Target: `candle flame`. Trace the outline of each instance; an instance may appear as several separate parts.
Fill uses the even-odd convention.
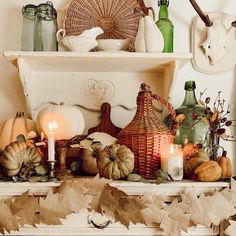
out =
[[[53,121],[52,121],[48,123],[48,127],[49,131],[53,131],[58,128],[58,126],[57,122]]]
[[[169,153],[174,153],[174,145],[172,144],[171,143]]]

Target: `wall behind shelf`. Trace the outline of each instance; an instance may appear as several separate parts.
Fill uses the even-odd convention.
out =
[[[207,87],[207,92],[206,94],[214,99],[218,91],[222,91],[222,95],[227,102],[231,104],[232,117],[236,117],[235,110],[236,99],[234,93],[236,85],[235,78],[235,71],[233,70],[223,74],[214,76],[202,74],[194,70],[190,62],[186,66],[179,71],[178,78],[173,88],[173,96],[171,101],[174,107],[178,107],[182,102],[184,95],[183,85],[186,80],[195,80],[197,84],[197,95]],[[6,59],[0,56],[0,121],[1,121],[13,116],[18,111],[25,111],[25,102],[22,88],[18,76],[17,69],[12,66]],[[38,0],[9,0],[7,1],[1,0],[0,17],[0,51],[11,50],[20,50],[20,43],[22,23],[21,7],[29,3],[36,4],[43,2]],[[170,17],[174,24],[175,28],[175,52],[190,52],[190,28],[195,12],[188,1],[184,0],[170,1]],[[216,11],[221,11],[236,16],[236,0],[207,0],[209,1],[199,0],[197,1],[204,10],[209,12]],[[235,143],[222,143],[229,152],[229,156],[235,156],[236,152]],[[52,1],[57,9],[62,6],[65,0],[52,0]],[[145,0],[148,2],[152,2],[152,0]],[[158,0],[153,0],[156,4]],[[235,136],[235,131],[232,130]]]

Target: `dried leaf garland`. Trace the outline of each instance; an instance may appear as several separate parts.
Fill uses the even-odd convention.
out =
[[[8,233],[9,232],[12,230],[17,230],[19,229],[17,221],[17,218],[13,213],[10,207],[10,201],[0,201],[0,231],[3,235],[5,229]]]
[[[39,199],[34,197],[33,195],[29,195],[29,191],[27,191],[20,196],[15,198],[11,203],[10,206],[12,213],[17,219],[18,225],[19,223],[22,228],[25,224],[31,225],[35,227],[37,223],[40,223],[39,217],[38,212],[39,214]]]
[[[65,204],[70,211],[75,213],[79,213],[80,210],[85,208],[89,208],[89,204],[90,204],[92,200],[92,196],[87,194],[88,189],[85,187],[83,183],[76,181],[72,181],[74,182],[64,182],[60,187],[58,192],[63,196],[63,204]]]
[[[57,193],[54,194],[51,189],[44,200],[44,198],[40,198],[39,200],[40,208],[40,215],[39,213],[40,218],[40,222],[42,222],[49,225],[60,225],[62,224],[60,220],[62,218],[66,218],[66,216],[72,213],[71,209],[64,203],[67,203],[66,199],[65,199],[63,194]]]
[[[128,228],[131,222],[134,224],[141,223],[150,227],[159,227],[164,230],[167,235],[172,236],[176,236],[181,235],[181,231],[187,231],[187,228],[199,224],[209,227],[220,224],[224,219],[229,221],[226,231],[234,235],[236,231],[235,214],[236,216],[236,182],[232,179],[231,189],[227,188],[220,192],[216,192],[210,196],[206,196],[202,194],[199,196],[193,191],[181,194],[181,201],[176,199],[169,204],[164,203],[164,197],[160,195],[128,196],[127,194],[113,186],[109,185],[110,181],[97,176],[93,179],[71,181],[63,182],[59,188],[54,192],[50,190],[46,197],[40,197],[31,195],[27,191],[20,196],[0,201],[0,232],[4,234],[4,232],[16,231],[26,224],[32,225],[36,227],[36,224],[43,223],[51,225],[60,225],[62,219],[72,213],[78,213],[82,208],[92,209],[103,214],[105,213],[113,217],[115,221],[118,221]]]

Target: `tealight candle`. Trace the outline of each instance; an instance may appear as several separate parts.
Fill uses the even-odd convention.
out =
[[[55,122],[49,122],[48,125],[48,161],[55,161],[55,144],[54,131],[57,127],[57,123]]]
[[[176,145],[172,144],[168,147],[170,148],[166,150],[161,154],[161,169],[166,172],[171,176],[173,180],[182,180],[183,178],[183,153],[181,149],[181,145]]]

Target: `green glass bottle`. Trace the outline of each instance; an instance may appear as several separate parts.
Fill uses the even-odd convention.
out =
[[[208,138],[209,125],[201,119],[194,119],[193,115],[199,117],[204,117],[205,115],[205,108],[202,106],[198,104],[195,93],[196,85],[194,81],[187,81],[184,88],[186,92],[185,93],[185,97],[183,102],[181,106],[177,109],[176,108],[176,113],[177,115],[182,114],[186,115],[184,120],[176,131],[176,137],[174,141],[175,143],[185,145],[183,144],[189,143],[193,143],[202,144],[204,148],[208,145],[207,136]]]
[[[184,145],[188,143],[202,144],[204,149],[208,147],[208,141],[209,125],[200,117],[205,117],[205,109],[203,106],[199,105],[197,99],[196,100],[195,90],[196,86],[194,81],[187,81],[186,80],[184,89],[186,90],[185,97],[183,102],[181,106],[177,109],[176,108],[176,113],[177,115],[182,114],[186,117],[185,118],[184,120],[177,129],[176,132],[176,136],[174,142],[174,143]],[[170,121],[166,123],[170,123]],[[166,122],[168,119],[167,117]],[[198,117],[197,119],[195,118]]]
[[[173,42],[174,28],[173,23],[169,20],[168,15],[168,10],[169,0],[158,0],[158,6],[160,6],[159,14],[159,18],[157,22],[156,23],[157,27],[159,28],[162,33],[164,40],[164,47],[163,52],[173,52]]]

